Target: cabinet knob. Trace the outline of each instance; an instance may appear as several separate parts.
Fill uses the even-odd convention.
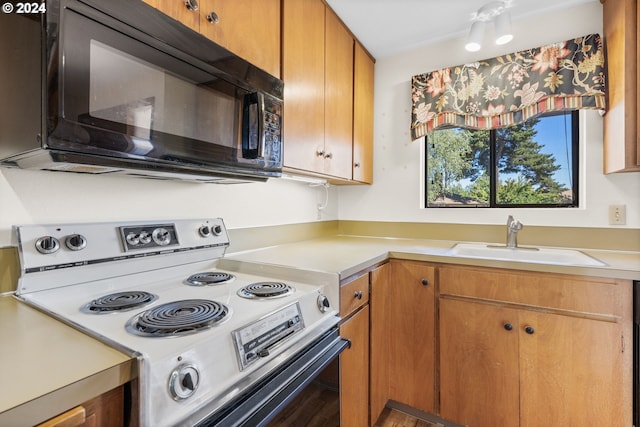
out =
[[[504,325],[504,329],[508,331],[511,331],[513,329],[513,325],[510,323],[505,323]]]
[[[363,295],[362,291],[357,291],[354,293],[354,297],[360,300],[362,299]]]
[[[325,155],[325,151],[323,149],[320,149],[316,150],[316,155],[319,157],[324,157]]]
[[[530,335],[535,333],[535,329],[531,326],[526,326],[524,329],[527,334],[531,334]]]
[[[361,166],[360,162],[355,162],[354,165],[355,168],[359,168]]]
[[[325,159],[332,159],[333,155],[330,151],[328,154],[327,152],[324,156]]]
[[[199,9],[199,5],[197,0],[186,0],[185,3],[185,7],[190,11],[196,11]]]
[[[428,286],[430,282],[429,281],[428,279],[424,278],[421,280],[421,284],[424,286]]]
[[[211,12],[207,14],[206,18],[209,23],[213,24],[217,24],[219,21],[219,17],[215,12]]]

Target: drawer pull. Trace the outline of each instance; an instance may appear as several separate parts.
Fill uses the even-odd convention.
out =
[[[429,281],[428,279],[424,278],[421,280],[421,284],[424,286],[428,286],[430,282]]]
[[[354,293],[354,297],[360,300],[362,299],[363,295],[362,291],[357,291]]]
[[[219,16],[214,12],[210,12],[206,17],[207,21],[212,24],[216,24],[219,23]]]
[[[504,325],[504,329],[508,331],[511,331],[513,329],[513,325],[510,323],[505,323]]]
[[[526,326],[524,329],[526,333],[531,335],[535,333],[535,329],[531,326]]]

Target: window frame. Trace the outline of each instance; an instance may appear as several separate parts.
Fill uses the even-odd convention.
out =
[[[569,114],[571,118],[571,135],[569,136],[571,141],[571,162],[572,184],[570,188],[573,194],[572,203],[568,204],[553,203],[537,204],[497,204],[497,189],[498,181],[497,177],[496,144],[496,130],[492,129],[489,133],[489,151],[490,155],[488,172],[490,184],[488,205],[466,205],[462,204],[456,205],[451,204],[447,205],[430,205],[428,201],[428,194],[429,185],[428,181],[429,163],[429,146],[428,135],[424,137],[424,172],[423,176],[424,188],[424,208],[486,208],[579,208],[579,185],[580,177],[579,173],[580,149],[580,127],[579,110],[566,111],[551,112],[536,117],[541,118],[559,115]]]

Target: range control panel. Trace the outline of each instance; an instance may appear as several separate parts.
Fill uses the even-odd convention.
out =
[[[174,224],[158,224],[154,225],[132,226],[119,227],[120,234],[124,250],[129,251],[139,249],[143,249],[172,246],[179,244],[177,233]]]

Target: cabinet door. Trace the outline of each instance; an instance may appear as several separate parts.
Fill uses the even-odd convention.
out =
[[[200,0],[200,30],[202,34],[256,66],[275,76],[280,78],[280,0]]]
[[[370,328],[370,344],[371,348],[370,355],[370,421],[372,427],[384,409],[389,397],[389,376],[390,332],[388,319],[390,314],[389,293],[391,268],[389,262],[377,268],[370,273],[370,293],[369,297],[371,313]]]
[[[351,340],[351,346],[340,354],[340,425],[352,427],[368,427],[369,404],[369,306],[366,305],[341,326],[340,331],[341,337]]]
[[[640,171],[640,140],[638,136],[638,83],[637,78],[638,56],[638,29],[637,0],[600,0],[603,4],[603,22],[604,40],[607,54],[607,112],[604,117],[604,173],[618,172]]]
[[[390,367],[389,378],[389,398],[425,412],[435,413],[435,268],[421,263],[392,261],[388,291],[389,363]]]
[[[352,176],[353,142],[352,130],[353,126],[353,52],[354,42],[353,38],[347,29],[332,10],[326,9],[325,80],[325,143],[324,147],[325,155],[325,173],[334,176],[351,180]]]
[[[325,4],[320,0],[283,0],[283,23],[283,58],[282,77],[284,81],[284,117],[283,121],[284,163],[286,167],[308,171],[322,172],[324,164],[324,108]]]
[[[518,311],[493,305],[442,298],[439,305],[440,375],[440,413],[443,418],[471,427],[515,427],[519,425]]]
[[[356,42],[354,54],[354,112],[353,135],[353,179],[360,182],[373,183],[373,131],[374,71],[374,62],[361,45]]]
[[[625,395],[621,380],[623,347],[619,323],[544,313],[522,312],[520,327],[520,359],[521,381],[520,406],[521,410],[521,427],[537,427],[560,426],[574,427],[587,426],[612,427],[627,425],[621,397]],[[533,328],[527,333],[523,330],[527,326]]]
[[[178,0],[142,0],[146,3],[156,8],[165,14],[194,30],[199,32],[200,20],[199,7],[195,6],[197,2]]]

